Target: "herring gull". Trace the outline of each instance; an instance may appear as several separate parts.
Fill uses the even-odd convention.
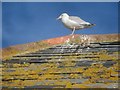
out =
[[[77,30],[93,27],[91,26],[95,26],[95,24],[90,24],[92,23],[87,22],[76,16],[70,16],[66,13],[64,13],[60,15],[57,19],[57,20],[61,20],[65,27],[67,27],[67,28],[72,30],[72,34],[70,35],[73,35],[75,31],[76,30]]]

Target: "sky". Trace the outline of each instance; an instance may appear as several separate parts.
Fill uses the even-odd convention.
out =
[[[5,2],[3,3],[2,4],[2,46],[3,48],[14,45],[21,44],[43,40],[56,37],[65,36],[71,34],[71,31],[63,26],[63,24],[58,20],[56,20],[57,17],[64,12],[69,14],[70,15],[74,16],[78,16],[82,19],[86,21],[97,25],[95,27],[75,31],[75,34],[105,34],[118,33],[118,3],[116,2],[70,2],[72,3],[68,2]]]
[[[53,0],[2,0],[2,2],[119,2],[119,0],[55,0],[57,1]]]

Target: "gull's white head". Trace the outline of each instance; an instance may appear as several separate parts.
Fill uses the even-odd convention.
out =
[[[57,19],[58,20],[64,18],[69,18],[69,15],[66,13],[64,13],[60,15]]]

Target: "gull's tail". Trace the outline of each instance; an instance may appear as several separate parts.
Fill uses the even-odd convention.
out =
[[[85,24],[84,26],[88,27],[87,28],[95,26],[97,24]]]
[[[97,24],[90,24],[90,26],[95,26]]]

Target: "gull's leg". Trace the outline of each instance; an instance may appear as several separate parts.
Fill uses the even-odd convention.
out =
[[[73,35],[75,31],[75,27],[74,27],[71,35]]]

